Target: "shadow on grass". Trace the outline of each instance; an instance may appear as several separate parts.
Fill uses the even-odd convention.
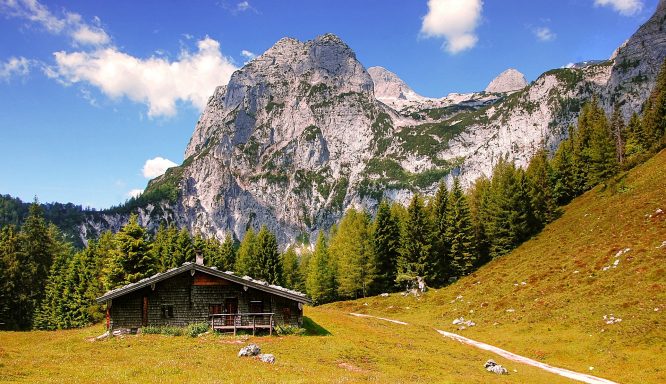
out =
[[[303,316],[303,322],[302,327],[306,330],[304,334],[306,336],[324,336],[333,335],[329,331],[306,316]]]

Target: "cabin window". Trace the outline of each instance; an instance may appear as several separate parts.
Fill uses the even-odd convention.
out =
[[[162,305],[161,308],[161,314],[162,318],[164,318],[169,319],[174,317],[173,305]]]
[[[262,301],[256,300],[258,301],[250,301],[249,306],[249,312],[252,313],[263,313],[263,301]]]
[[[223,313],[223,305],[221,304],[209,304],[209,314],[219,314]]]
[[[287,307],[282,308],[283,320],[285,323],[290,323],[291,319],[291,308]]]

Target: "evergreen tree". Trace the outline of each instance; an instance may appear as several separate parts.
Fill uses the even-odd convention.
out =
[[[313,253],[309,248],[301,248],[301,252],[299,265],[298,272],[299,277],[296,281],[299,283],[292,289],[302,292],[307,292],[306,282],[309,272],[309,263]]]
[[[468,191],[467,198],[469,205],[472,219],[477,255],[477,267],[486,263],[490,260],[489,251],[489,240],[486,234],[486,223],[490,218],[485,217],[487,212],[488,198],[490,187],[490,181],[487,177],[483,176],[477,179]]]
[[[438,189],[434,197],[431,201],[431,211],[434,228],[433,248],[434,256],[434,265],[437,275],[437,283],[441,284],[445,282],[445,277],[450,275],[450,266],[449,253],[451,245],[450,240],[447,236],[448,204],[448,191],[445,183],[442,181],[439,185]]]
[[[527,169],[526,174],[528,185],[528,192],[530,199],[532,210],[532,216],[536,221],[530,225],[535,229],[541,229],[545,224],[549,223],[555,219],[558,213],[558,208],[553,185],[552,184],[552,170],[549,163],[546,150],[542,148],[533,156]]]
[[[559,205],[564,205],[571,201],[578,193],[575,183],[575,174],[573,156],[573,147],[571,139],[565,139],[560,145],[551,161],[552,173],[552,181],[554,198]]]
[[[25,299],[24,294],[24,288],[19,286],[21,283],[21,260],[25,258],[22,253],[21,239],[19,234],[13,225],[6,225],[0,229],[0,321],[4,322],[7,329],[17,329],[21,323],[25,324],[24,315],[24,311],[20,309],[24,304]]]
[[[487,235],[490,240],[490,256],[494,258],[506,254],[526,239],[535,230],[530,227],[532,221],[529,197],[527,191],[526,180],[522,169],[517,169],[514,164],[504,159],[500,159],[493,171],[493,176],[488,194],[487,212],[483,215],[488,219],[486,227]]]
[[[302,281],[301,274],[299,268],[298,256],[293,248],[289,247],[281,256],[282,260],[284,281],[284,287],[297,290],[302,286]]]
[[[334,299],[335,285],[335,278],[328,252],[328,248],[326,242],[323,232],[320,232],[318,236],[314,251],[308,263],[308,272],[306,280],[306,290],[309,296],[315,305],[326,303]]]
[[[172,251],[171,269],[172,268],[180,267],[183,263],[188,262],[194,262],[196,257],[194,242],[189,232],[186,228],[182,228],[178,233],[175,242],[175,247]]]
[[[470,210],[465,196],[460,185],[459,179],[455,178],[453,187],[450,193],[448,200],[446,227],[445,235],[450,243],[449,255],[450,259],[450,273],[456,276],[463,276],[469,274],[473,269],[477,262],[477,256],[474,244],[475,239]]]
[[[256,237],[253,229],[249,228],[246,232],[241,242],[239,247],[235,264],[235,271],[242,276],[245,275],[252,276],[253,270],[252,270],[256,252],[255,249],[255,243]]]
[[[340,297],[347,298],[365,297],[371,289],[376,275],[376,265],[371,238],[369,218],[366,213],[349,208],[340,222],[335,235],[331,236],[329,251],[330,257],[337,263],[337,291]]]
[[[109,274],[109,282],[112,287],[116,287],[138,281],[155,273],[156,269],[156,264],[148,242],[144,228],[139,225],[137,215],[131,215],[128,223],[116,234],[115,239],[116,244]]]
[[[392,213],[389,205],[386,201],[382,201],[379,205],[373,228],[373,248],[377,265],[377,270],[376,285],[378,290],[383,292],[394,291],[396,287],[395,280],[396,280],[397,262],[399,256],[400,246],[400,232],[399,221]]]
[[[249,269],[255,273],[252,277],[266,281],[270,284],[279,285],[283,284],[283,270],[277,244],[277,240],[274,234],[264,225],[261,228],[257,236],[256,243],[254,265]]]
[[[624,152],[625,152],[626,156],[631,157],[647,152],[649,145],[641,120],[635,112],[631,117],[626,127],[626,140]]]
[[[417,276],[424,277],[428,283],[433,282],[437,277],[433,255],[433,227],[429,217],[425,209],[422,198],[416,193],[411,201],[407,211],[407,216],[402,235],[400,255],[398,262],[398,282],[407,281],[413,281]]]
[[[666,128],[666,59],[660,70],[655,86],[645,104],[643,110],[643,128],[645,133],[647,149],[654,151],[661,149],[666,144],[665,140]]]
[[[589,146],[586,150],[587,156],[589,160],[588,177],[585,189],[589,189],[609,178],[617,172],[618,168],[618,163],[615,142],[612,135],[608,121],[604,112],[600,107],[595,106],[595,118],[591,124],[592,131]]]
[[[616,159],[619,164],[624,163],[624,158],[625,154],[624,152],[626,144],[626,138],[625,134],[626,130],[623,118],[621,112],[619,104],[615,104],[614,110],[611,118],[610,125],[610,130],[615,143],[616,153]]]
[[[234,270],[235,263],[236,259],[236,254],[234,245],[235,243],[230,231],[225,236],[224,242],[217,248],[215,253],[211,264],[216,267],[220,270],[225,271],[230,271]]]

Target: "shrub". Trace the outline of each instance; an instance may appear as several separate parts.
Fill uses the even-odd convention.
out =
[[[291,335],[302,335],[304,334],[306,330],[305,329],[294,326],[288,325],[276,325],[274,329],[275,329],[276,334],[280,336]]]
[[[206,322],[200,322],[198,323],[193,323],[188,325],[185,329],[185,334],[186,334],[191,337],[196,337],[201,334],[206,333],[209,329],[209,324]]]
[[[144,334],[161,334],[162,332],[162,327],[158,326],[146,326],[142,328],[141,331]]]

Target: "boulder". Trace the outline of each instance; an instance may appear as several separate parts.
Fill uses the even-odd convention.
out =
[[[275,362],[275,358],[273,354],[260,354],[258,356],[261,361],[265,363],[274,364]]]
[[[261,351],[259,346],[255,344],[250,344],[246,346],[242,348],[241,348],[238,354],[238,357],[248,357],[260,355]]]
[[[494,361],[494,360],[490,359],[485,363],[484,368],[489,372],[495,373],[501,375],[508,374],[508,370],[502,366],[498,364]]]

